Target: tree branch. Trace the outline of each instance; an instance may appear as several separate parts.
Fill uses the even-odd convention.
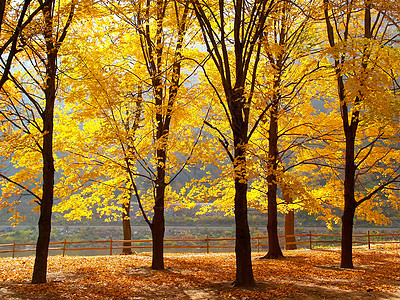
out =
[[[219,129],[212,125],[207,121],[205,119],[204,124],[205,124],[211,128],[215,130],[221,135],[222,139],[220,138],[218,138],[218,139],[223,147],[226,151],[232,163],[234,162],[234,159],[230,151],[229,150],[228,145],[229,147],[229,143],[224,135]]]
[[[40,205],[41,205],[41,201],[42,199],[37,195],[31,191],[31,190],[19,183],[0,173],[0,177],[17,186],[27,192],[38,200],[34,201],[36,202]]]

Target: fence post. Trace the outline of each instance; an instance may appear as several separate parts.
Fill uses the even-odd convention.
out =
[[[15,250],[16,244],[14,239],[13,243],[13,247],[12,258],[16,257],[15,256]]]
[[[112,237],[110,237],[110,255],[112,255],[112,251],[113,247],[112,249],[113,243]]]
[[[311,251],[312,249],[312,234],[310,230],[309,232],[309,245]]]
[[[368,229],[368,249],[371,249],[370,244],[371,246],[370,241],[370,232]]]
[[[260,243],[259,236],[259,232],[257,235],[257,250],[258,254],[260,252],[259,249]]]
[[[206,238],[207,248],[207,253],[209,253],[209,238],[208,234]]]
[[[63,258],[65,256],[66,246],[66,239],[64,239],[63,250],[63,256],[62,254]]]

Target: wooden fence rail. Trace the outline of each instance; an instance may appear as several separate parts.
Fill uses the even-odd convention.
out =
[[[152,249],[151,239],[145,240],[113,240],[111,237],[110,240],[90,241],[68,241],[65,239],[61,242],[51,242],[49,251],[62,251],[62,255],[65,256],[67,251],[92,250],[109,250],[109,254],[112,255],[114,250],[119,250],[127,248],[136,249]],[[208,235],[206,238],[198,239],[165,239],[165,248],[174,249],[205,249],[207,254],[212,249],[234,248],[234,242],[235,238],[210,238]],[[279,236],[280,239],[291,237],[300,238],[296,241],[287,243],[282,241],[279,245],[296,244],[294,245],[306,244],[309,249],[313,249],[313,245],[341,243],[341,235],[317,234],[313,234],[311,231],[307,234],[299,234],[284,236]],[[358,238],[358,240],[353,240],[353,244],[363,244],[368,245],[369,250],[373,244],[392,243],[400,243],[400,233],[386,234],[372,234],[368,233],[363,235],[353,235],[354,238]],[[34,252],[36,243],[16,243],[14,240],[13,244],[0,244],[0,254],[5,253],[12,253],[13,259],[16,253],[25,252]],[[257,236],[251,238],[253,247],[259,252],[261,247],[268,247],[267,236]],[[381,237],[392,237],[394,240],[397,236],[399,240],[386,241],[382,240],[378,241],[372,241],[372,238],[378,238]],[[172,243],[180,243],[178,242],[192,243],[196,244],[177,245]],[[130,246],[118,246],[126,242],[134,244]],[[74,247],[73,245],[80,245],[85,243],[85,247]],[[324,238],[336,238],[336,240],[327,240]],[[96,246],[88,247],[91,244],[97,244]],[[214,243],[219,241],[219,245]],[[8,247],[10,249],[1,250]],[[318,238],[313,240],[313,237]],[[72,245],[72,248],[67,246]],[[365,240],[359,240],[360,238]]]

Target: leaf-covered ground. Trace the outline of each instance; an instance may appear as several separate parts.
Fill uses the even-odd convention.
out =
[[[167,254],[165,260],[167,270],[155,271],[150,269],[151,255],[147,254],[87,257],[65,257],[57,256],[49,258],[48,283],[39,285],[33,285],[29,283],[32,273],[33,257],[19,258],[0,258],[0,299],[145,299],[339,299],[400,299],[400,250],[397,244],[397,249],[359,250],[354,251],[354,261],[356,268],[350,271],[338,268],[340,257],[339,250],[297,250],[284,252],[285,258],[278,260],[261,260],[262,253],[253,255],[253,266],[257,285],[249,289],[234,288],[231,284],[235,275],[235,257],[233,253],[217,254]]]

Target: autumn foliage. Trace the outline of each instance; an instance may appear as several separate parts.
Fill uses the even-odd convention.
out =
[[[326,221],[327,226],[342,222],[342,268],[353,268],[352,245],[354,219],[359,218],[382,226],[391,222],[382,208],[399,208],[400,77],[399,24],[400,7],[397,0],[317,0],[305,1],[245,0],[190,0],[184,1],[150,0],[144,1],[26,0],[22,1],[2,1],[0,7],[0,207],[10,213],[10,221],[14,226],[25,220],[19,209],[22,201],[28,202],[39,215],[39,234],[33,283],[45,283],[53,209],[69,220],[97,218],[105,221],[122,220],[125,240],[130,240],[130,221],[133,211],[144,218],[152,233],[153,248],[152,269],[164,269],[163,250],[166,209],[192,208],[199,203],[203,206],[200,212],[218,211],[235,216],[236,286],[251,286],[254,282],[251,257],[250,234],[247,211],[250,206],[268,214],[269,258],[282,258],[278,237],[278,210],[290,216],[290,226],[294,228],[294,212],[304,210]],[[192,170],[201,170],[203,177],[189,178]],[[180,258],[169,256],[178,263]]]

